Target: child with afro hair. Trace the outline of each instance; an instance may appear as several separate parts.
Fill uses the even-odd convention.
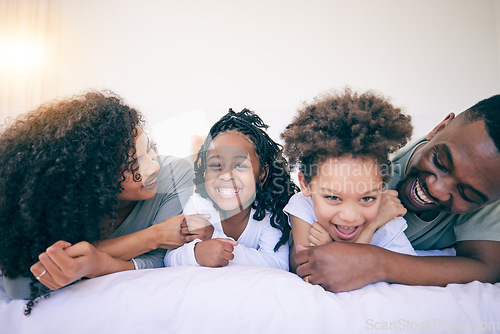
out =
[[[313,102],[302,107],[296,116],[281,135],[284,142],[284,150],[292,166],[299,166],[298,178],[300,183],[301,191],[292,197],[284,210],[289,215],[293,239],[290,262],[291,270],[295,271],[297,265],[293,259],[296,252],[307,247],[320,245],[334,241],[343,242],[372,244],[401,253],[414,255],[416,254],[404,233],[406,222],[402,217],[406,212],[397,196],[397,191],[385,190],[385,183],[390,174],[389,154],[406,144],[412,133],[411,117],[403,114],[400,109],[395,107],[385,98],[371,91],[360,94],[349,89],[339,93],[335,92],[317,97]]]

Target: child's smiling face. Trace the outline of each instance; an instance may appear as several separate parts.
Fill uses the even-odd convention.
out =
[[[312,197],[315,215],[322,227],[326,229],[334,241],[355,242],[366,225],[374,219],[378,212],[381,200],[382,188],[382,181],[379,165],[372,159],[354,159],[350,157],[343,157],[339,158],[330,158],[320,164],[317,175],[313,176],[309,184],[305,182],[303,175],[299,175],[303,195]]]
[[[236,131],[226,131],[216,136],[211,143],[207,154],[205,180],[205,187],[208,194],[214,203],[223,211],[236,213],[248,208],[255,199],[256,183],[261,171],[259,159],[256,153],[253,142],[246,136]]]

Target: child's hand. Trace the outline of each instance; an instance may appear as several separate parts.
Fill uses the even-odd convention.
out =
[[[181,230],[182,238],[185,242],[189,242],[196,239],[207,240],[211,240],[214,230],[213,225],[207,220],[211,216],[204,214],[200,214],[198,215],[185,215],[185,218],[183,222],[181,222]]]
[[[239,243],[231,239],[216,238],[214,239],[198,242],[195,246],[194,250],[195,254],[195,258],[198,263],[203,266],[212,267],[218,267],[227,266],[230,260],[234,259],[234,253],[233,255],[234,247]]]
[[[315,222],[312,226],[310,230],[309,238],[310,246],[317,246],[321,245],[326,244],[333,241],[327,230],[322,227],[318,222]]]
[[[405,207],[401,203],[398,197],[397,191],[393,190],[387,190],[382,193],[382,197],[380,206],[376,217],[371,221],[370,225],[374,230],[384,225],[391,220],[397,217],[400,217],[405,215],[407,211]]]

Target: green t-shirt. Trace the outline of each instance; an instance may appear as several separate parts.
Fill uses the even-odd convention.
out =
[[[408,227],[405,231],[405,233],[415,249],[420,250],[441,249],[453,246],[457,241],[478,240],[500,241],[500,200],[487,206],[473,212],[462,214],[453,214],[440,212],[437,217],[430,221],[424,221],[412,212],[408,212],[404,217],[407,221]],[[408,162],[414,151],[419,145],[426,142],[425,137],[421,139],[408,144],[408,145],[396,153],[392,160],[392,175],[388,185],[390,189],[395,189],[400,180],[406,175]]]

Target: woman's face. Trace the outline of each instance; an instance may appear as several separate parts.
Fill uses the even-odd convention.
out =
[[[156,153],[152,143],[149,140],[148,136],[144,133],[140,127],[137,127],[137,135],[135,139],[135,147],[136,151],[133,157],[138,161],[132,166],[134,170],[137,169],[136,174],[136,180],[140,174],[141,180],[137,182],[134,180],[134,176],[132,172],[128,171],[124,173],[125,179],[121,184],[124,189],[118,196],[120,200],[133,201],[138,201],[150,199],[156,194],[157,186],[157,176],[159,169],[159,165],[156,159]]]
[[[366,225],[377,215],[381,200],[382,182],[379,166],[371,159],[354,159],[350,157],[343,157],[339,158],[331,158],[320,164],[318,174],[312,178],[308,185],[301,174],[299,177],[303,194],[312,198],[315,215],[322,227],[326,229],[334,241],[355,242]]]
[[[256,186],[257,180],[260,174],[260,163],[253,144],[245,135],[235,131],[227,131],[216,136],[212,142],[207,153],[207,166],[205,174],[205,187],[208,194],[214,203],[223,211],[237,213],[249,207],[255,198]]]

